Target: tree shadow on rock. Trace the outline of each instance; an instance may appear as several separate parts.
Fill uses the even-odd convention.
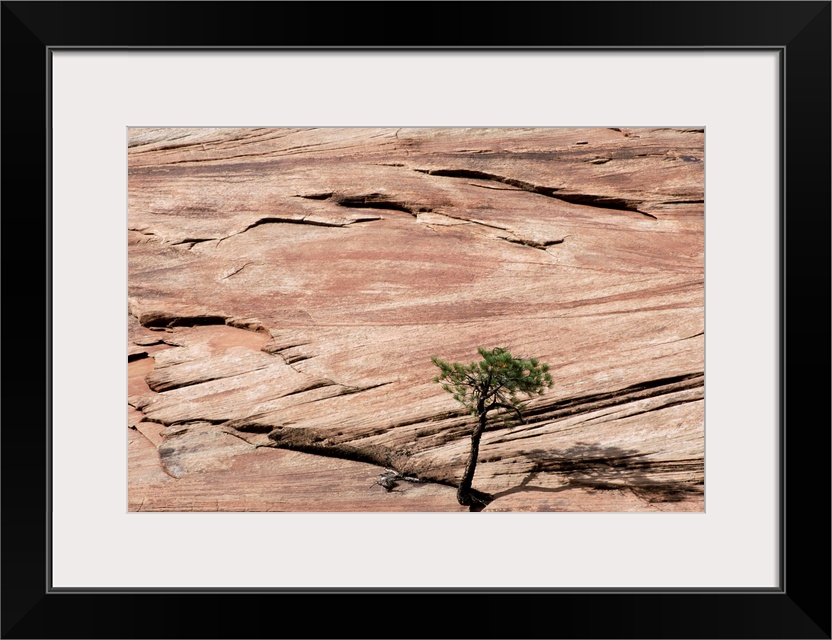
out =
[[[493,499],[522,491],[558,492],[576,488],[583,488],[590,491],[629,490],[647,503],[680,502],[702,493],[702,483],[661,478],[670,474],[695,471],[702,466],[698,461],[668,461],[647,459],[650,454],[633,449],[579,442],[569,448],[558,450],[536,449],[523,453],[532,464],[529,473],[517,486],[494,495]],[[544,487],[531,484],[543,474],[554,474],[564,481],[563,485],[556,487]]]

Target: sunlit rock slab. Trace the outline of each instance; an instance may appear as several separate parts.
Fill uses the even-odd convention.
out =
[[[496,421],[485,434],[474,487],[494,496],[493,507],[532,510],[524,501],[542,497],[543,491],[514,491],[532,476],[545,488],[558,488],[559,510],[606,510],[597,495],[625,495],[638,510],[701,510],[704,475],[704,135],[700,129],[461,129],[130,130],[128,359],[143,362],[144,383],[131,386],[129,425],[162,424],[154,436],[177,446],[159,458],[182,482],[214,465],[224,474],[245,446],[290,448],[329,460],[369,461],[441,483],[458,483],[466,456],[470,419],[432,380],[431,356],[469,362],[479,346],[503,346],[551,364],[555,386],[529,403],[529,423],[508,429]],[[652,499],[636,496],[638,483],[651,485]]]

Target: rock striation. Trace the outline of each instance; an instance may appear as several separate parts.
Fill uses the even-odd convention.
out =
[[[473,419],[431,379],[437,373],[430,357],[470,362],[479,347],[500,346],[550,364],[555,384],[547,393],[530,401],[525,424],[506,426],[497,414],[483,437],[474,485],[486,498],[485,511],[703,511],[704,500],[704,132],[700,129],[667,128],[547,129],[262,129],[131,129],[129,133],[128,432],[130,510],[460,511],[454,495],[466,461]],[[392,491],[376,482],[386,469],[420,482],[399,482]]]

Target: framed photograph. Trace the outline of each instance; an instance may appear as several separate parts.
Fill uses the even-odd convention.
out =
[[[404,635],[539,637],[830,637],[828,401],[829,375],[830,3],[498,3],[459,5],[409,4],[400,45],[389,44],[377,6],[282,3],[7,3],[3,3],[6,305],[44,319],[45,340],[10,336],[17,323],[7,320],[3,506],[3,637],[321,637],[403,635],[340,622],[387,604],[429,607],[438,620],[455,611],[456,625],[438,634],[431,616],[413,616]],[[331,614],[314,623],[235,613],[239,600],[268,612],[307,602]],[[483,621],[461,620],[460,606],[483,607]],[[561,613],[542,627],[539,606]]]

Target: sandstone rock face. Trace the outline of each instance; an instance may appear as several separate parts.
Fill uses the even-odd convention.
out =
[[[698,129],[323,129],[131,129],[129,136],[128,446],[130,510],[459,511],[454,491],[463,473],[474,419],[432,380],[437,371],[430,357],[467,363],[478,358],[477,347],[502,347],[549,364],[555,386],[529,402],[525,423],[507,427],[496,413],[482,440],[473,487],[487,497],[485,511],[703,511],[704,503],[704,132]],[[376,482],[385,469],[419,478],[388,490]]]

